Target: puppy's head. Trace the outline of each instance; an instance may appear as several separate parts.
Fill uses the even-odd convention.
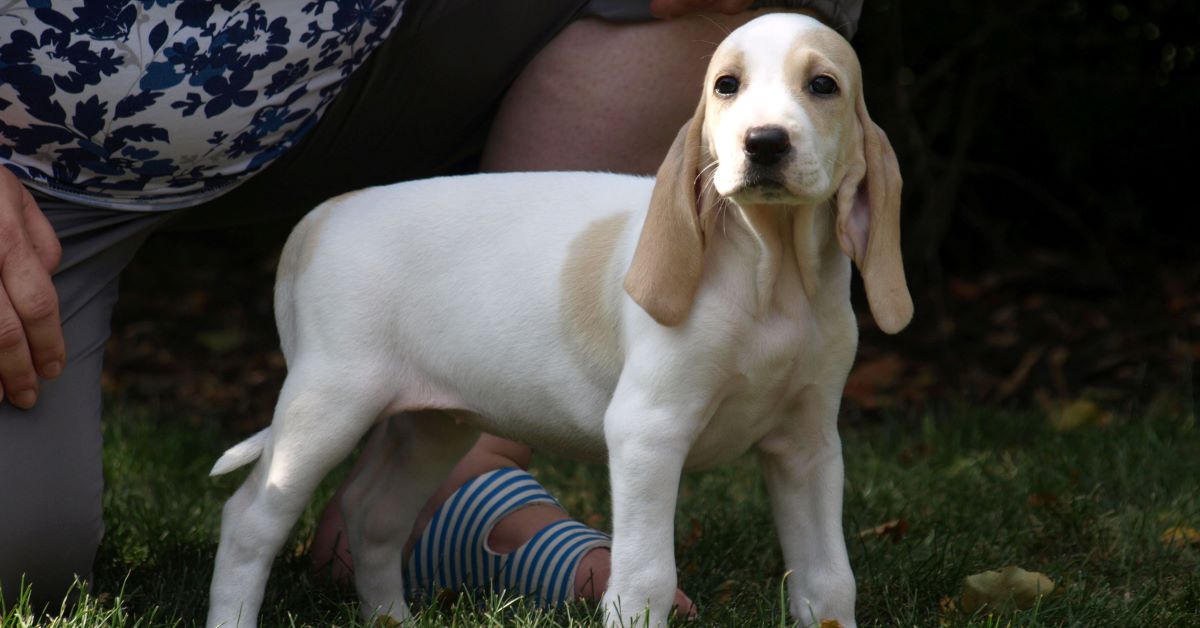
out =
[[[854,51],[843,37],[809,16],[779,14],[751,22],[731,34],[717,49],[708,68],[704,94],[703,131],[704,151],[715,163],[712,181],[718,193],[741,204],[816,204],[830,199],[854,155],[853,147],[861,134],[856,108],[861,92],[861,71]]]
[[[754,20],[731,33],[718,47],[709,65],[701,98],[692,119],[684,125],[659,171],[650,209],[625,285],[627,291],[656,321],[670,326],[686,320],[698,286],[704,241],[701,214],[723,197],[746,207],[752,205],[813,206],[837,198],[837,233],[842,250],[856,262],[864,279],[872,312],[881,329],[893,334],[908,324],[913,308],[904,277],[899,244],[899,205],[901,181],[895,155],[884,133],[869,119],[862,94],[861,70],[856,55],[844,37],[809,16],[774,13]]]

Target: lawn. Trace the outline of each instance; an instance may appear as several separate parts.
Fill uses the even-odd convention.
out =
[[[1148,410],[1067,431],[1055,431],[1041,412],[943,406],[919,419],[890,419],[842,429],[848,470],[845,525],[858,582],[858,619],[865,626],[1069,625],[1086,626],[1200,626],[1200,544],[1165,544],[1161,535],[1174,526],[1200,528],[1200,435],[1190,403],[1181,408]],[[221,503],[234,490],[241,476],[209,480],[206,469],[238,436],[136,408],[109,408],[105,422],[108,532],[100,552],[93,594],[56,626],[191,626],[203,620]],[[676,530],[681,585],[701,608],[699,626],[788,626],[780,614],[782,565],[758,468],[748,456],[736,464],[684,478]],[[309,576],[304,548],[320,504],[332,490],[336,477],[328,481],[275,564],[264,608],[264,625],[356,625],[353,594]],[[464,596],[416,608],[420,626],[539,626],[596,624],[596,608],[582,604],[545,614],[512,599],[475,600]],[[995,616],[962,613],[957,602],[964,576],[1012,564],[1047,574],[1058,586],[1034,610]],[[598,527],[607,527],[605,469],[542,457],[535,462],[535,472],[576,515]],[[32,624],[29,613],[18,608],[0,623],[5,628]],[[871,529],[894,520],[902,521],[877,534]]]

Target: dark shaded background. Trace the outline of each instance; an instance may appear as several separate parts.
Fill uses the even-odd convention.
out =
[[[1200,349],[1200,257],[1197,253],[1197,119],[1200,112],[1200,2],[1191,0],[1130,3],[1063,0],[960,2],[868,0],[855,43],[864,64],[869,109],[895,145],[905,179],[903,249],[918,313],[911,327],[897,337],[884,337],[864,314],[861,356],[847,389],[847,414],[852,418],[887,412],[915,415],[930,403],[959,402],[1022,405],[1090,398],[1111,409],[1134,414],[1165,405],[1195,407]],[[126,276],[104,385],[115,403],[156,404],[163,413],[218,420],[245,431],[267,422],[283,373],[271,312],[271,277],[286,228],[278,226],[205,233],[163,234],[152,239]],[[866,314],[861,291],[855,305]]]
[[[870,108],[895,142],[906,181],[904,247],[920,314],[914,330],[891,343],[870,334],[865,345],[932,365],[930,392],[991,401],[1034,395],[1040,399],[1091,396],[1132,410],[1174,388],[1194,397],[1194,362],[1200,355],[1200,256],[1196,253],[1197,202],[1187,183],[1195,177],[1200,85],[1195,57],[1200,48],[1200,7],[1195,1],[1095,2],[1055,0],[1015,2],[868,2],[857,43],[864,60]],[[922,382],[910,382],[907,393],[920,399]]]

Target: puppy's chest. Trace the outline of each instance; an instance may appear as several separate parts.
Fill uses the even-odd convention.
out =
[[[713,414],[694,444],[689,457],[689,466],[704,466],[722,463],[740,455],[793,414],[796,401],[806,387],[826,384],[831,369],[821,361],[828,352],[829,335],[814,327],[814,322],[782,317],[768,317],[740,335],[737,373],[720,393]]]

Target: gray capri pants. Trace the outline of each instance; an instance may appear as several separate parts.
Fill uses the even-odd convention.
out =
[[[528,61],[573,19],[590,15],[621,22],[650,19],[644,0],[523,0],[520,19],[511,19],[511,4],[473,0],[409,0],[399,27],[354,74],[309,136],[262,172],[224,196],[196,208],[174,212],[134,212],[87,208],[39,197],[39,202],[62,243],[62,261],[54,276],[68,353],[67,367],[58,379],[42,383],[38,404],[28,412],[0,402],[0,587],[6,605],[13,603],[21,580],[33,584],[34,606],[55,608],[76,577],[88,579],[104,529],[100,500],[103,492],[100,382],[103,354],[120,275],[148,234],[167,225],[186,228],[250,223],[270,218],[294,220],[322,200],[353,189],[396,181],[474,170],[498,101]],[[848,36],[852,34],[862,1],[800,0],[760,4],[806,6],[819,11]],[[445,81],[446,76],[468,77],[472,80]]]

